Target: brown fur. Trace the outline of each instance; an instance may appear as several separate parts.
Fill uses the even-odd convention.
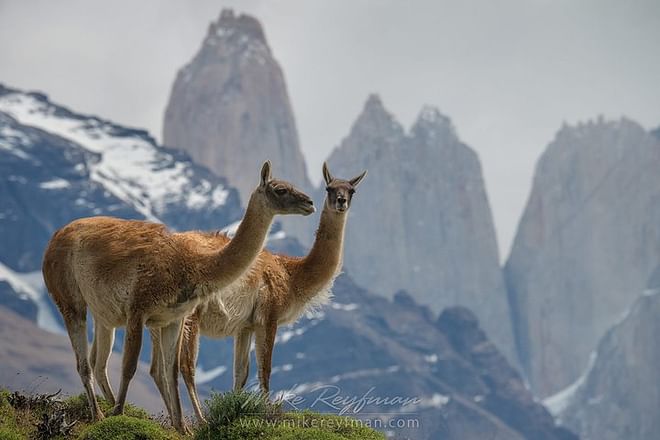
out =
[[[233,240],[221,249],[201,246],[185,234],[170,233],[164,226],[147,222],[122,220],[108,217],[96,217],[76,220],[55,233],[46,250],[43,265],[43,275],[48,289],[63,316],[77,360],[78,370],[87,394],[93,418],[103,418],[94,394],[92,369],[97,370],[97,379],[106,398],[115,401],[107,379],[106,367],[115,327],[126,326],[126,334],[121,383],[114,414],[122,414],[129,383],[135,372],[142,340],[143,325],[148,326],[155,341],[155,352],[162,361],[161,369],[152,373],[170,413],[174,426],[181,432],[187,431],[182,416],[177,384],[182,323],[184,318],[216,291],[229,285],[243,274],[258,256],[275,214],[293,213],[307,215],[314,211],[310,198],[287,183],[270,179],[270,162],[262,167],[261,182],[251,197],[245,216]],[[86,328],[87,306],[94,317],[95,334],[90,363],[88,359]]]

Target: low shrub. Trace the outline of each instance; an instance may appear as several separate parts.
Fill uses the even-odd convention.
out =
[[[125,415],[121,415],[107,418],[91,425],[84,429],[80,435],[78,440],[173,440],[177,438],[174,434],[164,429],[157,423],[151,420],[144,419],[140,419]]]

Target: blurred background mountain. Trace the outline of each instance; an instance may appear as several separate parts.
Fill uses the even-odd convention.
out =
[[[659,438],[660,364],[657,335],[660,271],[660,130],[650,131],[631,119],[597,119],[561,126],[537,162],[531,191],[510,252],[502,268],[495,226],[479,155],[458,136],[453,120],[433,106],[418,104],[418,115],[408,130],[387,107],[378,94],[362,95],[363,107],[327,159],[333,174],[348,178],[368,168],[369,174],[355,197],[347,228],[344,271],[335,284],[333,304],[278,333],[271,388],[315,399],[324,389],[340,390],[342,396],[376,395],[419,399],[414,405],[385,407],[373,403],[355,416],[387,420],[418,418],[421,426],[384,429],[393,438],[436,439],[538,439],[611,438],[650,439]],[[44,290],[40,274],[41,254],[52,232],[73,219],[93,215],[109,215],[162,222],[174,229],[221,229],[239,221],[263,159],[272,159],[276,174],[310,191],[319,206],[326,192],[309,178],[283,71],[274,56],[258,18],[225,10],[210,24],[199,49],[177,73],[164,114],[162,144],[148,132],[71,109],[43,94],[0,85],[0,348],[2,363],[0,384],[14,388],[81,390],[58,312]],[[231,388],[231,341],[203,340],[197,376],[202,395]],[[313,239],[318,218],[280,221],[273,229],[267,246],[274,251],[303,256]],[[141,375],[135,390],[141,403],[158,412],[161,402],[149,378]],[[149,362],[149,347],[143,347],[142,361]],[[114,347],[121,352],[121,336]]]

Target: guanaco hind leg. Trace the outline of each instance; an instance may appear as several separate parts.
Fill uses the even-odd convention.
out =
[[[102,392],[105,398],[113,405],[115,404],[115,397],[108,378],[107,366],[112,350],[115,334],[115,329],[106,327],[95,319],[94,322],[94,334],[92,346],[90,353],[90,361],[91,367],[94,373],[94,377]]]
[[[180,363],[181,371],[193,408],[199,423],[206,423],[202,410],[195,383],[195,372],[199,348],[199,325],[194,317],[186,317],[185,327],[182,335],[183,339],[181,350],[181,356]]]
[[[87,397],[93,421],[94,420],[102,420],[104,417],[101,411],[94,391],[92,370],[88,358],[88,346],[86,316],[86,311],[82,310],[77,313],[63,313],[64,322],[75,354],[77,365],[77,369],[86,392]]]
[[[129,317],[126,327],[124,350],[122,361],[122,373],[119,391],[117,397],[116,404],[113,411],[113,415],[118,415],[123,414],[125,404],[129,385],[136,372],[140,351],[142,344],[142,331],[144,324],[142,316],[138,315],[133,315]]]

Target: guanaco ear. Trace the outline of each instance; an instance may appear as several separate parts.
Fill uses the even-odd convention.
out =
[[[327,162],[325,162],[324,161],[322,170],[324,179],[326,183],[326,185],[329,185],[334,179],[334,178],[331,174],[328,168]]]
[[[270,161],[268,159],[263,165],[261,171],[261,186],[266,186],[271,179],[272,174],[271,170],[272,166]]]
[[[350,184],[354,187],[352,188],[356,188],[358,185],[363,179],[367,174],[367,170],[365,170],[359,175],[349,180]]]

